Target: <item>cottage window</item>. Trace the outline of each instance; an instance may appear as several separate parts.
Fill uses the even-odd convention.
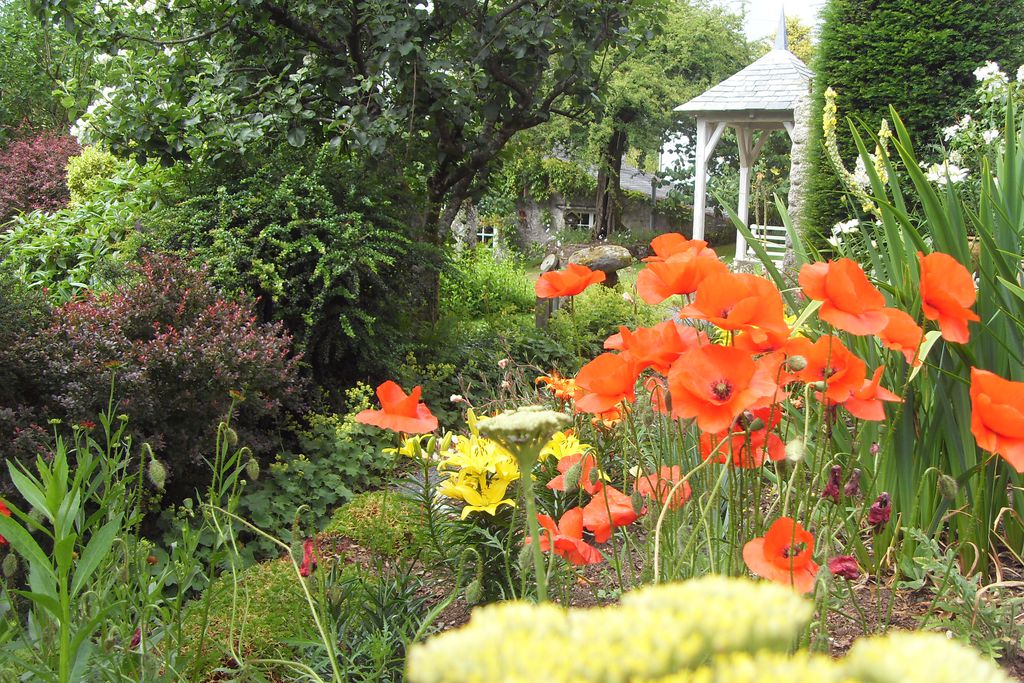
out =
[[[566,209],[564,217],[565,228],[571,230],[579,230],[591,232],[595,223],[595,212],[587,209]]]
[[[492,224],[481,223],[478,228],[476,234],[477,243],[482,243],[489,244],[493,243],[496,236],[496,227]]]

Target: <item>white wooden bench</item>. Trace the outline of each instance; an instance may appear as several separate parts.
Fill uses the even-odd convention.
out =
[[[781,268],[786,252],[787,232],[785,226],[776,226],[751,224],[749,227],[752,235],[757,238],[777,268]],[[742,235],[738,235],[737,244],[737,255],[748,260],[759,261],[758,256],[742,237]]]

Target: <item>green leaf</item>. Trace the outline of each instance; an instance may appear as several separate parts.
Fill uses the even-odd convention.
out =
[[[304,128],[300,127],[292,127],[287,134],[287,142],[294,147],[301,147],[304,145],[306,138],[306,132]]]
[[[82,554],[80,561],[74,575],[71,588],[72,596],[76,595],[82,588],[109,552],[121,528],[121,515],[117,516],[105,524],[90,540]]]
[[[62,538],[54,544],[53,550],[53,554],[56,560],[59,573],[63,575],[70,571],[72,556],[78,538],[77,534],[73,533]]]
[[[26,598],[36,605],[44,609],[53,615],[54,620],[61,620],[61,612],[59,602],[53,597],[42,593],[20,590],[12,590],[11,592]]]
[[[14,520],[0,514],[0,535],[4,536],[13,549],[34,567],[39,569],[47,578],[52,580],[56,578],[49,558],[26,530]]]

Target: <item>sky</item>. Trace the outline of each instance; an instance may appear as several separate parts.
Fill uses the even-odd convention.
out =
[[[824,6],[826,0],[748,0],[744,3],[743,0],[717,0],[721,4],[739,13],[743,5],[746,4],[746,34],[749,39],[755,39],[764,37],[774,33],[778,24],[780,10],[784,8],[787,16],[797,16],[806,24],[815,25],[818,10]]]

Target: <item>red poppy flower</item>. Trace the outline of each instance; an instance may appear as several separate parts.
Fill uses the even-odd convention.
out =
[[[875,371],[871,380],[865,380],[861,388],[854,393],[843,405],[854,416],[864,420],[881,421],[885,419],[885,414],[882,402],[903,402],[900,397],[887,389],[880,386],[881,375],[884,369],[881,365]]]
[[[376,394],[382,406],[381,410],[364,410],[356,415],[355,421],[393,431],[414,434],[427,433],[437,429],[438,423],[425,404],[419,402],[422,389],[417,385],[407,396],[398,384],[389,380],[377,387]]]
[[[665,233],[652,239],[650,245],[655,254],[642,260],[646,262],[656,262],[663,261],[676,254],[687,252],[695,252],[703,256],[709,255],[717,258],[713,249],[709,248],[705,240],[690,240],[680,233]]]
[[[697,287],[694,302],[680,310],[679,316],[705,320],[724,330],[748,331],[754,343],[762,343],[771,334],[789,333],[784,318],[783,304],[780,292],[768,279],[754,275],[723,272],[707,276]]]
[[[864,362],[847,349],[837,337],[825,335],[803,349],[807,364],[803,370],[797,373],[798,378],[807,383],[823,382],[825,386],[824,392],[819,392],[819,399],[823,393],[824,398],[833,403],[844,403],[857,391],[862,389],[866,375],[866,366]]]
[[[681,325],[669,319],[650,328],[637,328],[636,332],[631,332],[625,327],[620,327],[620,332],[607,338],[604,348],[622,350],[621,356],[634,362],[634,369],[637,373],[650,366],[657,372],[665,374],[678,356],[687,350],[708,342],[706,335],[693,327]]]
[[[628,410],[628,405],[624,404],[621,404],[611,409],[594,414],[594,416],[591,420],[592,425],[596,428],[608,431],[614,429],[621,422],[623,415],[623,409]]]
[[[727,429],[742,412],[766,402],[776,393],[777,386],[768,375],[768,371],[754,362],[748,354],[740,350],[728,347],[709,345],[690,350],[680,356],[669,372],[668,381],[672,404],[672,416],[679,418],[696,418],[698,426],[702,431],[716,433]]]
[[[754,538],[743,546],[743,558],[748,567],[754,574],[775,582],[791,586],[802,594],[813,590],[815,576],[819,567],[813,560],[814,536],[792,518],[782,517],[774,522],[764,537]]]
[[[557,400],[564,402],[573,401],[579,395],[580,391],[573,378],[563,378],[556,372],[552,371],[550,375],[537,377],[535,383],[539,384],[544,383]]]
[[[781,407],[774,405],[753,410],[754,419],[762,421],[763,425],[760,429],[752,430],[748,433],[731,433],[728,429],[715,434],[705,432],[700,435],[700,447],[703,460],[714,456],[717,462],[724,463],[731,462],[735,467],[750,469],[761,467],[765,460],[780,461],[785,458],[785,445],[780,437],[772,430],[781,422]],[[726,443],[721,442],[727,439]]]
[[[971,430],[979,446],[984,450],[1003,457],[1017,472],[1024,473],[1024,382],[1009,381],[991,372],[972,367],[971,374],[970,396],[972,403]]]
[[[889,521],[891,516],[891,496],[886,492],[882,492],[873,503],[869,509],[867,517],[867,521],[869,525],[875,533],[879,533]]]
[[[574,465],[581,463],[580,468],[579,487],[592,496],[600,489],[600,480],[591,481],[592,473],[596,465],[596,459],[592,453],[585,454],[574,454],[561,458],[557,464],[557,469],[560,474],[551,479],[545,486],[551,490],[566,491],[565,476]]]
[[[969,338],[968,321],[979,321],[980,317],[969,309],[977,298],[973,279],[965,267],[948,254],[937,252],[925,256],[919,251],[918,256],[920,267],[920,289],[922,297],[922,309],[926,318],[938,322],[943,338],[948,341],[962,344],[967,342]]]
[[[666,505],[671,509],[679,508],[689,500],[692,494],[692,488],[687,480],[668,499],[673,489],[683,477],[680,466],[662,466],[657,473],[641,474],[637,479],[635,485],[635,491],[641,495],[659,501],[662,505]]]
[[[578,295],[591,285],[605,281],[606,273],[602,271],[594,271],[587,267],[579,264],[568,264],[564,270],[547,272],[541,275],[535,284],[535,293],[538,298],[550,298],[569,297]]]
[[[0,500],[0,514],[7,517],[11,517],[11,512],[2,500]],[[0,545],[4,545],[9,542],[0,534]]]
[[[674,295],[693,293],[704,279],[713,274],[729,272],[727,266],[709,249],[686,249],[659,260],[650,262],[638,275],[636,285],[638,295],[647,303],[655,305]]]
[[[884,297],[869,281],[861,267],[847,257],[831,262],[807,264],[802,267],[799,274],[799,282],[805,294],[811,299],[823,302],[818,314],[820,318],[837,328],[858,335],[872,335],[881,332],[888,322],[888,318],[881,312],[885,305]]]
[[[568,511],[562,516],[557,525],[551,517],[541,514],[537,514],[537,519],[543,529],[540,534],[539,544],[542,551],[549,552],[553,545],[555,553],[575,565],[583,565],[599,563],[603,558],[600,552],[595,548],[582,540],[584,514],[582,509],[578,507]],[[533,539],[526,537],[526,544],[530,543]]]
[[[576,408],[577,412],[600,413],[613,409],[623,401],[633,401],[635,397],[635,385],[637,378],[637,373],[633,363],[628,359],[612,353],[603,353],[582,367],[575,378],[576,385],[582,389],[582,395],[577,397]]]
[[[610,538],[613,527],[628,526],[640,516],[633,508],[631,498],[615,488],[598,483],[600,487],[591,500],[583,509],[583,525],[593,533],[596,543],[604,543]]]
[[[918,367],[922,362],[916,357],[924,336],[923,330],[910,315],[898,309],[886,308],[882,312],[886,315],[888,322],[885,328],[877,336],[885,347],[902,353],[908,363]]]
[[[298,571],[302,577],[309,577],[315,569],[317,565],[314,542],[312,539],[305,539],[303,547],[303,560]]]

